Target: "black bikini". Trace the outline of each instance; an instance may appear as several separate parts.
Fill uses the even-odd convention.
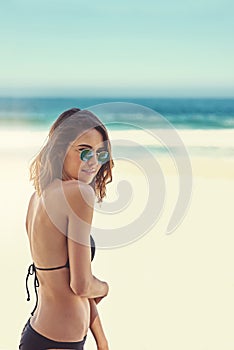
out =
[[[86,339],[86,335],[83,340],[78,342],[58,342],[45,337],[37,332],[33,329],[30,323],[30,318],[24,328],[22,333],[21,338],[19,349],[22,350],[43,350],[55,348],[60,349],[65,349],[83,350],[83,346]],[[37,277],[36,270],[46,271],[50,271],[57,270],[64,268],[69,268],[69,260],[67,260],[66,264],[61,266],[46,268],[36,267],[34,263],[29,266],[28,271],[26,278],[26,282],[27,300],[28,302],[30,299],[30,295],[28,286],[28,282],[29,276],[34,274],[34,288],[36,296],[36,303],[31,315],[33,315],[37,307],[38,303],[38,294],[37,289],[39,286],[39,281]],[[95,255],[95,243],[91,235],[90,237],[91,255],[91,262]]]
[[[45,337],[33,329],[30,323],[30,319],[29,319],[24,328],[21,337],[19,348],[19,350],[37,350],[58,349],[64,349],[83,350],[86,339],[86,335],[81,341],[75,342],[59,342]]]

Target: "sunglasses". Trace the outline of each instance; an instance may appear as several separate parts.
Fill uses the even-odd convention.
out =
[[[94,155],[95,152],[91,149],[82,149],[84,150],[80,150],[80,159],[85,162],[89,161]],[[103,164],[107,162],[109,159],[109,152],[107,151],[99,151],[101,152],[96,152],[97,160],[99,164]]]

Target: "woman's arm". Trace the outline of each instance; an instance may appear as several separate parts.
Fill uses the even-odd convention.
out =
[[[79,186],[71,184],[70,189],[66,194],[66,198],[69,204],[69,209],[67,213],[68,224],[67,233],[68,240],[67,241],[69,259],[70,271],[70,288],[72,289],[73,293],[82,297],[93,298],[106,296],[108,292],[108,287],[107,283],[98,279],[92,274],[91,265],[90,236],[90,231],[92,222],[94,201],[94,193],[92,188],[88,185],[81,185]]]
[[[97,345],[97,349],[100,350],[109,350],[108,343],[105,335],[103,329],[101,322],[96,305],[96,303],[94,299],[89,299],[90,307],[90,329],[95,339]]]

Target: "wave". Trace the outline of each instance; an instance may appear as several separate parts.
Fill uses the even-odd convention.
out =
[[[234,128],[234,99],[173,99],[166,98],[162,99],[156,98],[111,98],[49,98],[0,98],[0,125],[13,127],[18,126],[33,128],[37,128],[48,127],[63,111],[72,107],[77,106],[82,109],[89,108],[93,109],[91,106],[115,102],[127,103],[120,114],[102,112],[101,118],[104,123],[116,122],[125,123],[138,123],[144,126],[146,125],[151,128],[157,127],[164,128],[163,118],[159,118],[157,113],[164,117],[175,127],[181,129],[225,129]],[[145,107],[149,109],[147,113],[141,113],[143,109],[139,108],[139,113],[133,113],[133,104]],[[148,112],[152,109],[152,113]]]

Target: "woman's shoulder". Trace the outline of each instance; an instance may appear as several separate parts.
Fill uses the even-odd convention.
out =
[[[37,197],[37,193],[38,192],[34,191],[31,196],[29,200],[29,206],[30,204],[30,203],[34,202],[32,201]]]
[[[63,187],[65,196],[69,203],[71,205],[73,209],[86,205],[93,207],[95,198],[95,193],[93,189],[90,185],[83,183],[77,180],[72,180],[64,182]]]
[[[63,185],[64,191],[66,194],[72,198],[76,198],[80,196],[86,196],[92,198],[96,197],[95,196],[95,193],[92,187],[88,184],[82,182],[78,180],[71,180],[67,181],[64,181],[62,185]]]
[[[31,196],[28,203],[27,216],[28,216],[30,210],[34,205],[35,200],[38,196],[36,190]]]
[[[95,193],[93,189],[90,185],[83,183],[77,180],[70,180],[66,181],[56,180],[53,185],[48,187],[48,188],[44,194],[44,200],[48,201],[52,200],[54,204],[57,203],[60,207],[66,208],[70,208],[74,209],[79,208],[85,204],[93,207],[95,198]]]

